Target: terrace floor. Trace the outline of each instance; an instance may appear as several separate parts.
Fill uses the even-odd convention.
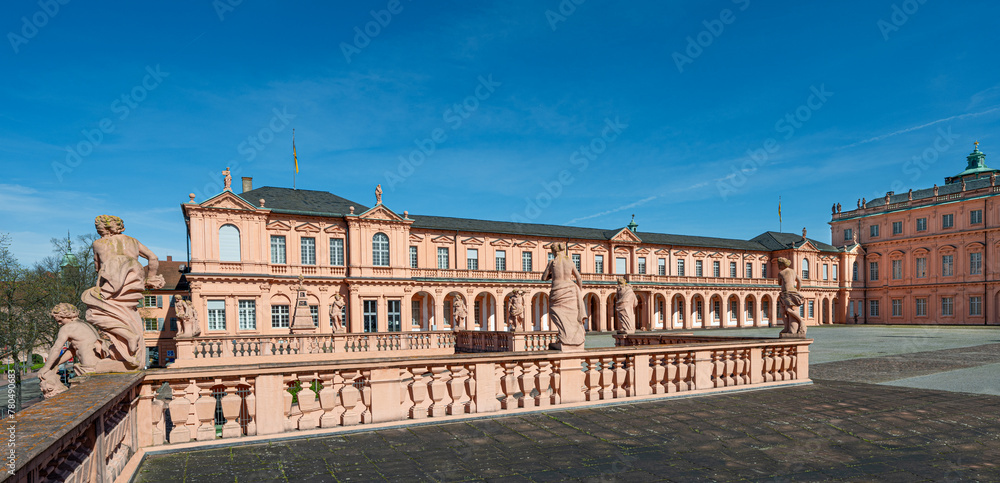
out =
[[[810,328],[813,385],[580,409],[542,412],[442,424],[432,424],[311,438],[276,440],[269,443],[149,455],[135,476],[137,482],[188,481],[791,481],[998,481],[1000,475],[1000,382],[995,375],[1000,367],[1000,328],[974,328],[838,326]],[[712,335],[773,336],[779,329],[719,330]]]

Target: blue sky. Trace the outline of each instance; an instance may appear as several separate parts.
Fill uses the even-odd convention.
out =
[[[6,43],[0,47],[0,164],[0,231],[12,234],[14,254],[29,264],[51,253],[49,238],[92,232],[94,215],[122,215],[130,233],[164,256],[186,257],[185,228],[179,206],[193,191],[201,201],[221,190],[221,170],[232,165],[237,192],[240,176],[253,176],[255,186],[292,186],[291,129],[295,127],[300,169],[297,188],[325,190],[371,205],[375,184],[383,184],[385,205],[399,212],[609,228],[625,226],[634,212],[639,230],[747,239],[778,226],[776,204],[781,195],[784,232],[808,228],[811,237],[829,242],[829,209],[835,201],[853,209],[858,198],[927,187],[961,171],[976,139],[992,167],[1000,166],[1000,66],[995,62],[1000,33],[986,22],[1000,14],[998,3],[925,1],[777,2],[746,0],[631,2],[548,0],[528,2],[256,2],[236,0],[84,3],[77,0],[6,2],[0,20]]]

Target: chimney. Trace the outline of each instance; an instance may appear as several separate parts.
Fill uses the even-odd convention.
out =
[[[171,260],[172,262],[172,256],[170,255],[168,255],[166,259],[166,261],[170,262]]]
[[[245,193],[252,190],[252,177],[242,177],[242,192]]]

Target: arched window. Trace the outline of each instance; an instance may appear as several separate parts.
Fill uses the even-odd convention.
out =
[[[389,266],[389,238],[383,233],[376,233],[372,239],[372,258],[374,266]]]
[[[240,234],[238,228],[230,224],[226,224],[219,228],[219,245],[220,261],[241,261],[240,238]]]
[[[808,259],[804,258],[802,261],[802,279],[809,279],[809,263]]]

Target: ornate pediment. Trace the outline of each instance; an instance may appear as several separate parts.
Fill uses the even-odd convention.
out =
[[[740,259],[741,257],[741,255],[735,253],[731,253],[725,258],[728,258],[732,260]]]
[[[640,243],[642,240],[633,232],[627,228],[623,228],[611,238],[611,241],[617,242],[630,243]]]
[[[415,234],[411,233],[409,236],[409,241],[412,243],[418,243],[422,241],[425,237],[422,235]]]
[[[360,219],[372,220],[395,221],[403,221],[403,218],[398,215],[383,205],[378,205],[358,215]]]
[[[201,207],[223,209],[250,210],[257,210],[258,208],[240,197],[229,191],[226,191],[216,196],[211,198],[200,204]]]
[[[525,240],[516,244],[517,246],[525,248],[536,248],[538,244],[534,242],[529,240]]]
[[[720,252],[714,252],[710,254],[709,253],[708,258],[716,259],[720,259],[724,257],[723,256]]]
[[[597,252],[603,253],[608,251],[606,247],[602,245],[594,245],[590,247],[592,251]]]
[[[295,231],[302,232],[312,233],[316,233],[320,231],[319,227],[315,224],[310,222],[300,224],[295,227]]]
[[[267,224],[266,229],[270,231],[287,231],[291,230],[291,226],[287,223],[282,221],[274,221]]]
[[[648,248],[641,248],[637,250],[636,249],[636,253],[641,255],[645,255],[650,253],[652,251]]]
[[[339,225],[334,224],[329,226],[324,229],[324,232],[332,234],[341,234],[347,232],[344,228]]]
[[[572,243],[567,246],[567,250],[570,251],[581,252],[585,250],[587,248],[583,245],[578,243]]]
[[[699,258],[703,258],[708,256],[709,255],[708,252],[702,251],[698,251],[694,253],[693,252],[693,257]]]
[[[677,250],[673,252],[674,257],[675,256],[686,256],[690,253],[688,251],[684,250]]]
[[[491,240],[490,245],[493,246],[509,247],[513,246],[513,244],[511,240],[503,239],[496,239],[492,241]]]
[[[805,240],[800,246],[795,249],[798,251],[808,251],[817,252],[819,251],[812,243],[807,240]]]
[[[658,255],[668,255],[670,254],[670,250],[668,249],[661,249],[663,248],[656,250],[654,253]]]
[[[481,245],[485,243],[485,239],[477,237],[470,237],[462,240],[462,244],[469,245]]]
[[[444,244],[453,244],[455,241],[455,237],[443,235],[436,237],[431,240],[433,243]]]

